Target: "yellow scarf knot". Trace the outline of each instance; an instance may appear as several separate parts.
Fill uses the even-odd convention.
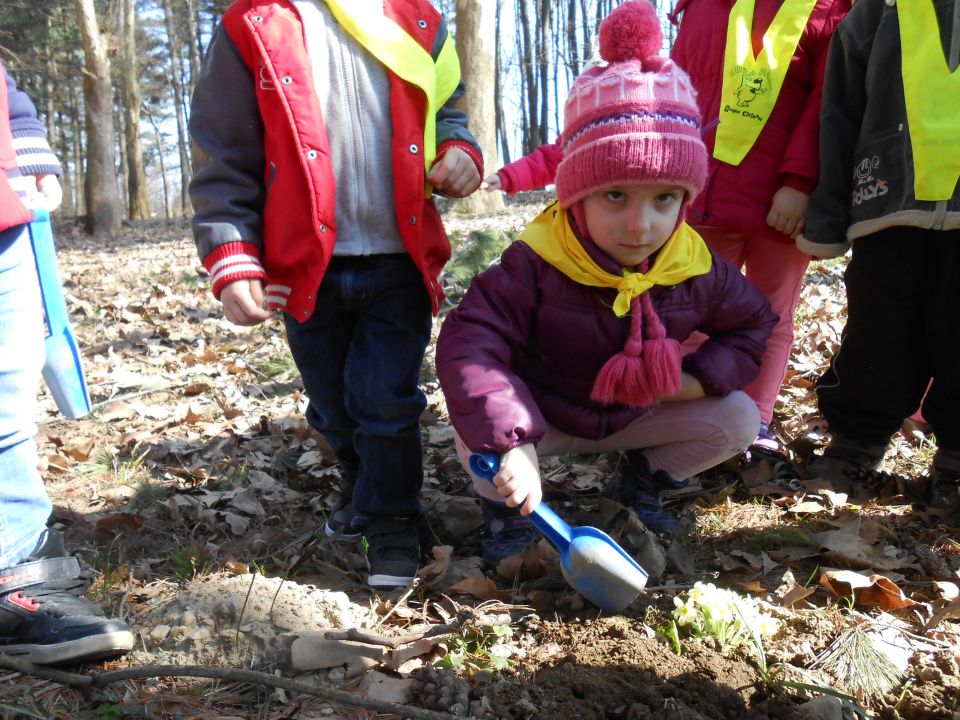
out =
[[[692,277],[708,273],[712,267],[712,256],[704,241],[688,224],[682,223],[659,251],[650,269],[645,274],[627,268],[619,275],[604,270],[590,257],[571,227],[567,211],[554,202],[527,226],[520,238],[545,261],[579,284],[595,287],[607,287],[616,289],[618,293],[612,309],[619,318],[628,315],[631,301],[655,285],[670,286],[678,284]]]

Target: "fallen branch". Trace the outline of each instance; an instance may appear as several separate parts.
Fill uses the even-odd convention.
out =
[[[102,688],[113,683],[131,679],[170,677],[195,677],[263,685],[321,698],[337,704],[390,714],[413,720],[458,720],[455,715],[365,697],[331,688],[277,676],[268,673],[239,669],[173,665],[151,665],[85,674],[73,673],[46,666],[37,665],[16,657],[0,653],[0,667],[78,688]]]

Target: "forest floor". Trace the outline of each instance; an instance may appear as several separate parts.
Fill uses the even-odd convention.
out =
[[[574,523],[601,527],[632,551],[651,575],[649,587],[623,614],[603,614],[565,585],[546,541],[495,569],[483,566],[478,547],[481,514],[457,457],[430,350],[421,381],[430,405],[422,420],[425,456],[423,573],[411,588],[378,594],[366,587],[363,546],[326,539],[321,524],[339,497],[339,468],[322,440],[303,420],[304,397],[278,319],[248,330],[223,320],[184,222],[131,225],[110,241],[86,238],[72,222],[57,225],[61,272],[95,407],[82,421],[66,421],[43,389],[39,439],[42,469],[68,543],[99,575],[89,595],[132,624],[136,649],[120,660],[50,673],[0,658],[0,718],[347,718],[432,717],[716,720],[873,717],[924,720],[960,718],[960,521],[910,502],[911,480],[923,477],[936,445],[922,424],[908,423],[892,442],[882,471],[857,480],[872,497],[845,497],[806,479],[805,465],[824,440],[811,387],[837,347],[845,313],[841,261],[812,265],[804,285],[793,358],[777,410],[777,428],[788,446],[788,458],[738,458],[704,474],[666,500],[692,528],[688,536],[671,542],[646,532],[631,512],[598,494],[619,461],[615,455],[552,458],[543,465],[551,505]],[[539,206],[518,204],[493,217],[444,217],[453,238],[460,280],[450,279],[451,304],[462,291],[469,267],[534,215]],[[763,636],[747,618],[766,617]],[[737,600],[724,611],[709,602]]]

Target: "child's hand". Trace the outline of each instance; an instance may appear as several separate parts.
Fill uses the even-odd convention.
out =
[[[521,515],[528,515],[542,501],[542,492],[537,454],[533,445],[528,443],[512,449],[503,454],[500,459],[500,471],[492,478],[498,493],[505,498],[505,504],[510,507],[520,506]]]
[[[663,398],[663,402],[682,402],[701,398],[705,397],[705,392],[701,383],[696,377],[686,372],[681,372],[681,388],[677,393],[669,397]]]
[[[447,151],[432,167],[426,179],[436,189],[448,195],[455,197],[464,197],[470,194],[478,188],[481,180],[479,172],[474,162],[467,153],[459,148],[454,147]]]
[[[775,193],[766,221],[769,226],[795,239],[803,231],[805,224],[805,215],[809,199],[808,195],[791,187],[783,186]]]
[[[500,176],[495,173],[486,177],[483,182],[484,189],[488,192],[491,192],[497,190],[502,190],[502,182]]]
[[[225,315],[228,320],[236,325],[247,326],[255,325],[269,319],[273,316],[273,312],[264,307],[264,299],[261,280],[257,279],[240,279],[229,284],[220,292],[220,300],[223,306]]]
[[[52,174],[44,174],[36,177],[36,185],[42,199],[38,202],[49,212],[54,212],[62,203],[63,194],[61,185],[56,175]]]

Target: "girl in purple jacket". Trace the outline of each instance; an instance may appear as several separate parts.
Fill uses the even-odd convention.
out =
[[[548,206],[503,255],[499,264],[479,275],[458,307],[445,318],[437,346],[438,373],[464,462],[472,451],[493,451],[501,454],[501,466],[493,485],[474,477],[488,520],[483,546],[486,559],[497,562],[531,538],[507,506],[527,515],[542,499],[538,455],[626,451],[618,472],[617,495],[655,532],[680,532],[679,522],[660,508],[658,492],[743,451],[756,436],[760,421],[755,404],[740,390],[756,376],[766,341],[777,319],[764,296],[732,266],[716,257],[683,219],[686,206],[704,185],[707,163],[695,97],[686,74],[670,61],[656,55],[662,39],[655,12],[647,1],[620,5],[600,26],[600,49],[608,67],[590,69],[577,79],[566,102],[563,157],[556,174],[558,203]],[[681,359],[680,343],[696,330],[709,336],[699,349]]]

